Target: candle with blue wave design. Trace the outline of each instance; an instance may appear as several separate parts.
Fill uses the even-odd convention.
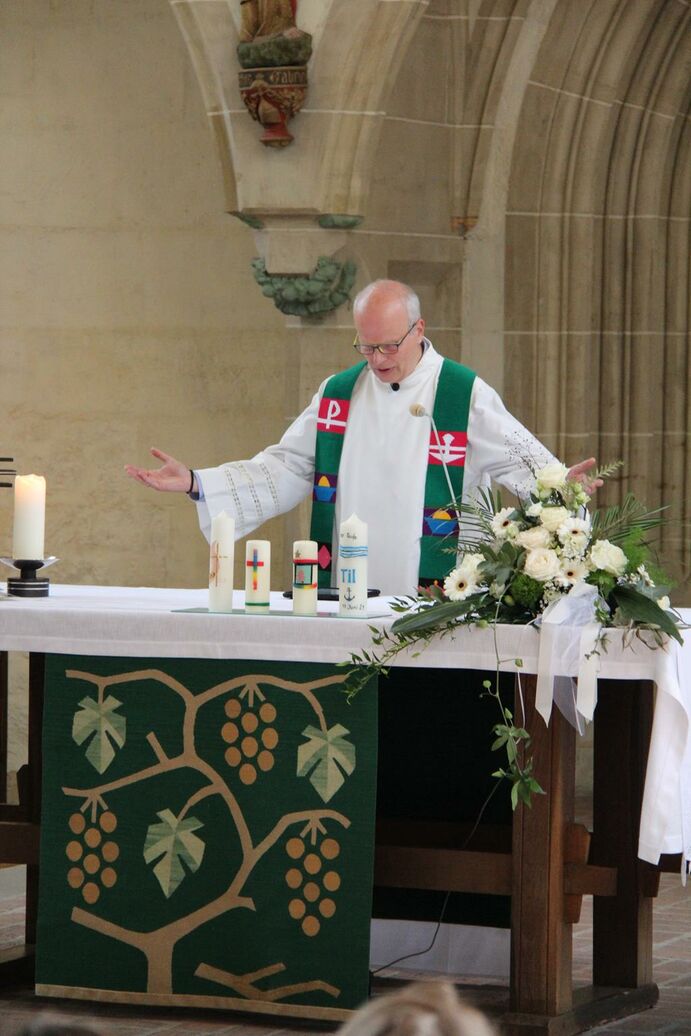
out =
[[[339,533],[339,549],[337,575],[339,594],[339,616],[346,617],[361,618],[367,616],[368,556],[368,525],[353,514],[345,521],[341,523]]]

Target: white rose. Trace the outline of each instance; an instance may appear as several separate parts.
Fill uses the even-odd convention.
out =
[[[540,514],[543,508],[543,503],[537,502],[531,505],[526,511],[526,515],[530,517],[539,517]]]
[[[538,581],[543,582],[553,579],[560,574],[560,562],[556,551],[546,548],[537,548],[528,551],[525,559],[524,568],[525,574]]]
[[[627,558],[622,549],[607,540],[597,540],[593,546],[590,553],[590,559],[595,569],[606,571],[616,576],[620,576],[624,573],[627,563]]]
[[[670,599],[667,595],[663,595],[656,602],[661,609],[665,611],[669,610],[671,608],[671,604]]]
[[[581,559],[562,559],[560,573],[556,581],[562,586],[569,587],[585,579],[589,571],[588,566]]]
[[[548,530],[542,526],[536,526],[518,533],[516,540],[521,546],[527,549],[534,549],[540,547],[547,547],[551,545],[551,536]]]
[[[492,519],[490,524],[493,532],[497,539],[502,540],[508,538],[513,538],[518,528],[517,523],[510,518],[515,513],[515,509],[511,507],[505,507],[496,513]]]
[[[540,492],[548,492],[563,489],[566,483],[568,471],[565,465],[555,461],[547,465],[540,470],[536,474],[537,487]]]
[[[540,520],[543,526],[551,533],[555,533],[565,520],[570,517],[570,513],[565,507],[557,506],[548,506],[543,508],[540,516]]]

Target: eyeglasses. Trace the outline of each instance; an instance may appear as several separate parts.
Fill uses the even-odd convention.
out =
[[[357,335],[354,340],[353,346],[361,355],[372,355],[376,350],[383,354],[388,355],[396,353],[404,341],[419,322],[415,320],[408,329],[399,341],[394,343],[372,344],[363,344],[359,342]]]

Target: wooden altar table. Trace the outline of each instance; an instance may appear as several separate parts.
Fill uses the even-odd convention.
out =
[[[678,860],[668,855],[684,849],[685,805],[679,795],[682,765],[688,760],[690,702],[687,689],[669,675],[679,649],[674,645],[670,655],[611,644],[602,660],[595,725],[593,836],[574,821],[575,731],[556,709],[547,728],[534,710],[534,673],[537,668],[538,635],[534,629],[499,627],[501,658],[521,659],[522,667],[508,663],[502,668],[522,673],[521,694],[526,706],[525,724],[532,733],[536,776],[547,794],[536,798],[531,809],[518,807],[508,842],[479,835],[463,849],[466,833],[446,824],[395,825],[379,829],[374,859],[375,885],[512,895],[512,938],[510,1003],[501,1023],[510,1036],[577,1033],[597,1023],[649,1007],[658,999],[652,973],[652,903],[660,876],[655,860],[678,867]],[[206,591],[189,591],[55,586],[49,599],[0,601],[0,671],[0,690],[6,691],[6,652],[30,652],[29,763],[20,776],[20,807],[0,806],[0,861],[28,863],[27,944],[34,943],[41,787],[40,735],[45,656],[229,660],[252,659],[281,664],[310,663],[333,665],[369,644],[368,624],[324,615],[314,620],[272,613],[291,606],[273,594],[271,616],[209,615],[196,610],[206,605]],[[399,663],[432,669],[494,668],[492,630],[460,630],[455,637],[425,650],[420,658],[402,657]],[[594,895],[593,988],[573,992],[571,974],[571,935],[583,895]],[[393,621],[386,601],[370,601],[371,622],[380,625]],[[301,1010],[299,1005],[274,1004],[270,1009],[292,1008],[286,1013],[336,1019],[340,1011]]]

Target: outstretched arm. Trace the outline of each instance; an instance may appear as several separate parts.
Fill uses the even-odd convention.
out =
[[[190,470],[186,465],[169,455],[155,448],[151,448],[150,452],[156,458],[164,462],[159,469],[147,469],[127,464],[124,469],[128,476],[148,487],[159,491],[174,492],[188,492],[197,490],[196,482]]]
[[[580,481],[587,495],[592,496],[594,492],[604,484],[602,478],[595,478],[587,474],[596,463],[596,459],[592,457],[578,463],[570,468],[568,475],[569,480],[574,481]]]

